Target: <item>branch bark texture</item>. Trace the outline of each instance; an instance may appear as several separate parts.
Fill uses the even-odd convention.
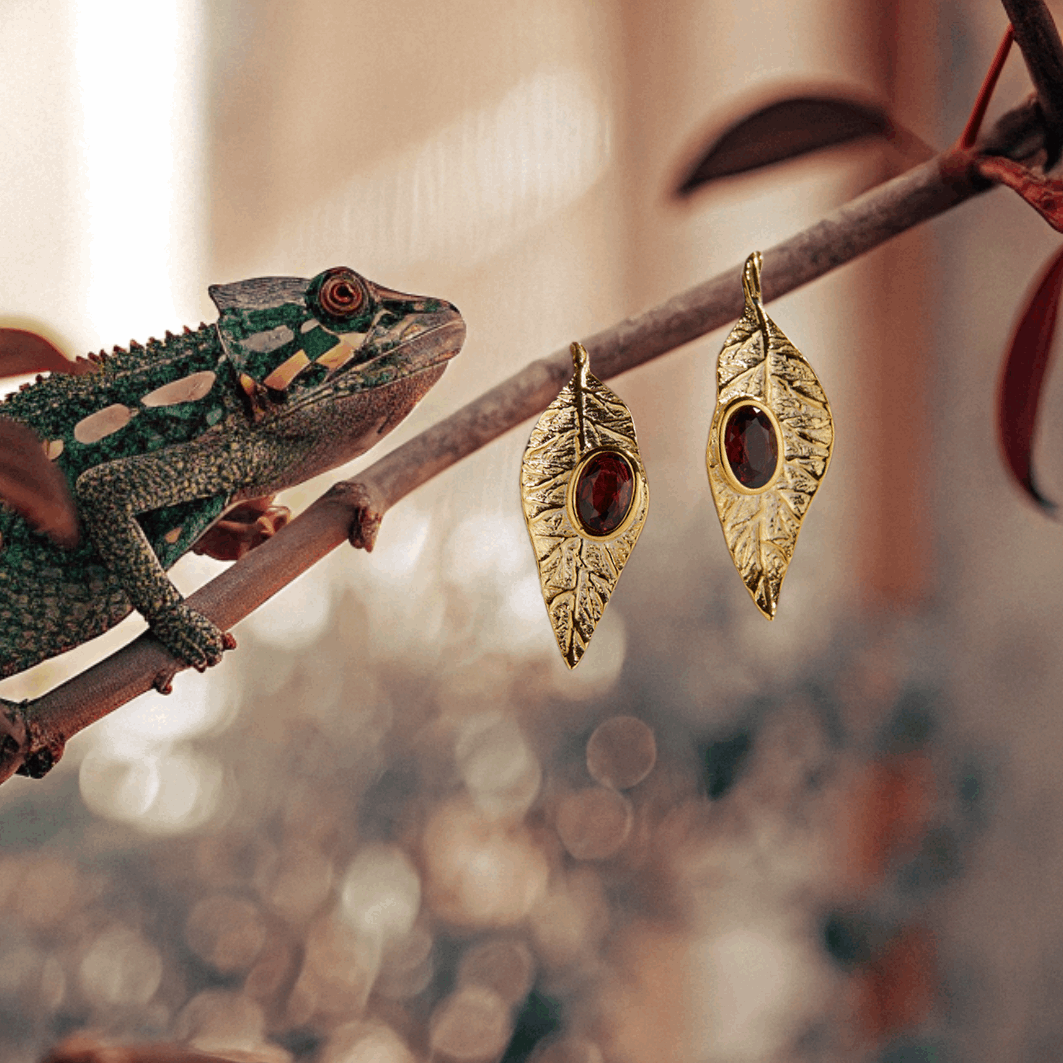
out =
[[[393,504],[455,463],[541,411],[554,399],[572,371],[568,347],[532,364],[368,467],[355,482],[339,483],[269,541],[246,556],[189,598],[189,603],[227,630],[344,541],[371,549],[381,518]],[[858,197],[815,224],[763,253],[763,288],[765,300],[775,299],[845,264],[900,233],[953,208],[992,186],[975,174],[956,167],[954,157],[947,152]],[[173,675],[175,663],[152,636],[146,635],[24,708],[25,738],[18,738],[25,757],[44,754],[44,768],[60,755],[68,737],[154,686],[160,676]],[[608,378],[641,365],[736,319],[742,310],[741,265],[737,266],[655,307],[582,340],[598,377]],[[1025,161],[1044,149],[1046,124],[1039,108],[1031,102],[1005,115],[979,149]],[[0,762],[0,782],[15,768]]]
[[[1001,0],[1013,27],[1015,39],[1021,50],[1043,112],[1049,136],[1047,145],[1051,163],[1055,161],[1059,149],[1060,135],[1063,130],[1063,47],[1058,30],[1044,0]]]

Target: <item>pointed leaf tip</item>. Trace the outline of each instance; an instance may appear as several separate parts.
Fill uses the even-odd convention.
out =
[[[58,372],[77,374],[82,372],[74,361],[70,360],[51,342],[37,333],[25,329],[0,327],[0,379],[43,372]]]
[[[883,106],[845,94],[828,92],[791,97],[776,100],[747,114],[718,134],[699,152],[676,189],[676,196],[683,197],[710,181],[755,170],[830,147],[875,137],[892,141],[904,150],[928,158],[934,152],[916,136],[894,122]]]
[[[66,548],[76,547],[79,537],[77,512],[65,475],[47,456],[43,445],[34,432],[26,426],[9,418],[0,417],[0,498],[7,502],[35,528]]]
[[[1052,259],[1022,311],[1010,347],[1003,363],[998,392],[997,417],[999,439],[1007,468],[1029,497],[1045,511],[1052,511],[1057,507],[1038,490],[1033,479],[1032,455],[1041,395],[1051,361],[1053,342],[1061,292],[1063,288],[1063,248]]]
[[[984,178],[1004,185],[1016,192],[1027,204],[1034,208],[1053,229],[1063,233],[1063,180],[1037,172],[1022,164],[1006,158],[994,156],[976,156],[973,161],[974,168]]]

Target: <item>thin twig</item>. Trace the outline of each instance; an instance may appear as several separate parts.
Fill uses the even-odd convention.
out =
[[[961,151],[969,151],[977,141],[986,112],[1011,48],[1014,38],[1014,27],[1009,22],[978,94],[967,123],[957,143],[957,149]]]
[[[557,394],[572,371],[568,348],[535,362],[370,466],[353,482],[338,484],[275,536],[191,596],[188,602],[224,629],[232,627],[346,539],[371,549],[381,517],[399,500],[464,457],[541,411]],[[947,169],[948,152],[860,196],[802,232],[763,253],[764,300],[774,299],[831,271],[922,222],[947,211],[990,186],[975,176]],[[57,758],[70,736],[151,688],[156,677],[175,666],[159,642],[147,634],[29,705],[25,714],[27,756],[45,749]],[[598,376],[607,378],[641,365],[735,319],[742,310],[741,266],[736,266],[711,280],[583,341]],[[1014,109],[999,122],[981,150],[1026,159],[1044,148],[1044,125],[1033,103]],[[0,781],[22,760],[0,762]]]

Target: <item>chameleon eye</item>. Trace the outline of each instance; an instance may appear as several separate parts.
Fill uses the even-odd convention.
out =
[[[318,295],[318,303],[325,313],[335,318],[349,318],[361,310],[366,300],[366,296],[362,283],[356,274],[345,268],[339,268],[327,274],[321,285]]]

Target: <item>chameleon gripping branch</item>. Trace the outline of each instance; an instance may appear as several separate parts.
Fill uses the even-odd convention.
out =
[[[382,517],[390,507],[426,481],[546,407],[569,376],[569,356],[566,349],[534,363],[366,469],[355,482],[337,484],[293,522],[189,598],[185,604],[220,630],[227,630],[345,540],[371,550]],[[848,203],[814,225],[764,253],[764,298],[774,299],[833,270],[904,231],[950,209],[993,186],[966,165],[957,165],[956,152],[947,152]],[[45,770],[71,736],[180,669],[156,638],[146,635],[31,704],[0,715],[0,782],[26,760]],[[654,308],[583,341],[603,379],[631,369],[729,322],[741,313],[740,267],[736,267]],[[1032,100],[1005,115],[979,146],[981,152],[1028,162],[1040,156],[1052,134],[1043,109]]]
[[[235,642],[218,623],[181,597],[165,572],[197,542],[229,505],[267,496],[338,466],[370,448],[408,414],[461,348],[466,329],[457,309],[445,301],[391,291],[341,266],[312,278],[264,278],[210,288],[219,322],[73,365],[76,373],[54,373],[6,398],[0,412],[7,435],[29,437],[21,455],[28,468],[15,480],[0,518],[0,677],[14,674],[99,635],[136,609],[147,619],[162,658],[150,684],[166,690],[177,667],[214,665]],[[15,768],[39,777],[59,758],[71,726],[39,715],[38,706],[0,702],[0,779]],[[53,479],[57,469],[75,504],[82,535],[43,531],[32,525],[33,500],[18,490],[22,479]]]

